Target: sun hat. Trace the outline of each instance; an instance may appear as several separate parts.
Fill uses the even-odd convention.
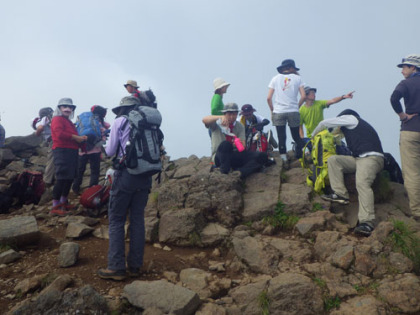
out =
[[[241,107],[241,111],[240,114],[244,116],[248,116],[252,115],[252,113],[256,111],[253,107],[253,106],[249,104],[246,104]]]
[[[136,105],[140,105],[140,103],[139,99],[133,96],[126,96],[121,99],[120,104],[116,107],[112,109],[113,113],[117,115],[118,113],[118,109],[122,107],[127,107]]]
[[[61,98],[58,103],[57,107],[65,105],[71,107],[74,111],[76,107],[73,103],[72,99],[70,98]]]
[[[227,103],[223,108],[222,113],[233,112],[239,112],[239,109],[238,104],[234,103]]]
[[[405,65],[415,66],[415,67],[420,69],[420,55],[416,54],[411,54],[403,58],[401,63],[396,66],[400,68],[402,68],[404,64]]]
[[[128,87],[126,86],[129,85],[135,88],[139,88],[139,86],[138,86],[136,81],[134,80],[128,80],[126,84],[124,84],[124,87]]]
[[[316,88],[309,87],[311,86],[307,86],[305,87],[304,88],[306,94],[308,94],[312,89],[316,94],[317,90]]]
[[[214,79],[213,83],[214,89],[215,91],[225,86],[229,86],[231,84],[227,82],[221,78],[217,78],[215,79]]]
[[[281,65],[277,67],[277,71],[280,73],[285,69],[292,67],[297,71],[301,70],[300,69],[296,67],[295,62],[293,59],[287,59],[283,60]]]

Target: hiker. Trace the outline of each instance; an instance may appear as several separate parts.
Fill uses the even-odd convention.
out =
[[[144,211],[146,206],[151,185],[151,176],[143,175],[131,175],[125,166],[121,169],[114,171],[114,179],[111,190],[108,213],[109,219],[109,239],[108,262],[107,268],[98,269],[97,273],[99,277],[105,279],[122,280],[126,277],[125,240],[125,232],[124,228],[128,209],[129,209],[130,222],[129,229],[130,238],[129,251],[127,257],[127,263],[128,271],[131,276],[140,276],[140,268],[143,264],[143,260],[145,240]],[[140,103],[138,99],[132,96],[128,96],[123,98],[118,106],[112,109],[117,116],[112,126],[108,142],[105,151],[108,156],[116,156],[121,158],[125,151],[130,131],[130,126],[125,116]]]
[[[299,129],[300,137],[305,140],[305,143],[309,141],[312,136],[312,132],[316,127],[324,118],[323,112],[325,108],[329,108],[329,106],[337,103],[349,98],[352,99],[354,91],[344,95],[333,98],[329,100],[316,100],[316,95],[317,89],[309,86],[306,86],[304,89],[306,94],[305,101],[299,109],[300,117],[300,125]],[[303,125],[305,125],[306,130],[307,138],[304,137]]]
[[[91,112],[95,120],[99,121],[101,135],[101,139],[98,143],[94,144],[90,147],[86,147],[86,151],[79,149],[78,170],[77,177],[74,179],[72,187],[73,192],[78,195],[80,194],[80,185],[82,184],[84,172],[85,172],[88,161],[90,165],[90,178],[89,187],[91,187],[98,184],[99,182],[102,145],[106,140],[106,136],[105,131],[110,128],[110,124],[104,121],[107,111],[107,109],[103,107],[98,105],[91,106]],[[89,134],[88,137],[87,135],[89,142]]]
[[[75,207],[68,202],[68,195],[73,181],[77,174],[78,154],[78,150],[80,145],[87,140],[87,136],[79,136],[75,126],[71,120],[74,115],[75,106],[71,98],[62,98],[59,101],[51,123],[51,134],[53,143],[52,147],[54,160],[55,174],[56,181],[53,190],[53,207],[49,214],[54,215],[62,216],[70,214],[69,210],[73,210]]]
[[[415,221],[420,222],[420,115],[420,54],[412,54],[402,59],[402,62],[396,66],[403,69],[401,72],[405,79],[398,84],[391,96],[391,103],[394,110],[398,115],[401,121],[400,142],[399,140],[400,148],[401,162],[404,184],[408,194],[410,208]],[[404,98],[405,112],[403,111],[400,99]]]
[[[124,86],[128,92],[129,93],[133,96],[138,97],[140,96],[138,96],[140,92],[138,89],[140,87],[138,86],[136,81],[134,80],[128,80],[126,84],[124,84]]]
[[[6,135],[4,127],[3,127],[0,122],[0,148],[3,148],[5,145],[5,135]]]
[[[252,149],[253,137],[259,132],[262,134],[259,136],[264,136],[266,141],[266,148],[269,143],[273,148],[277,148],[277,143],[273,137],[270,129],[267,134],[263,135],[262,133],[264,126],[268,125],[270,122],[269,120],[255,113],[256,111],[251,104],[246,104],[241,107],[240,115],[241,115],[240,121],[245,127],[246,150],[256,151]]]
[[[352,153],[352,156],[342,155],[333,155],[328,158],[328,174],[330,183],[333,193],[328,195],[321,195],[322,199],[341,204],[349,204],[349,194],[344,183],[344,173],[356,173],[356,186],[359,201],[358,224],[354,230],[354,233],[369,237],[374,229],[375,212],[374,207],[374,194],[371,187],[377,175],[384,167],[384,156],[381,142],[377,133],[373,127],[360,117],[358,113],[350,109],[346,109],[340,113],[337,117],[323,120],[319,124],[312,133],[313,137],[326,128],[340,127],[341,132],[343,133],[347,144]]]
[[[237,103],[227,103],[222,111],[223,115],[211,115],[203,118],[204,125],[211,130],[212,160],[223,174],[228,174],[232,168],[240,171],[242,180],[254,172],[259,171],[268,160],[267,155],[261,152],[256,152],[244,151],[245,145],[245,127],[237,121],[239,109]]]
[[[54,168],[54,161],[52,148],[51,125],[52,118],[54,111],[51,107],[47,107],[39,109],[39,117],[36,118],[36,122],[34,126],[36,131],[34,132],[38,136],[43,136],[43,145],[48,148],[47,153],[47,160],[43,176],[44,183],[50,187],[54,182],[55,169]]]
[[[224,107],[223,98],[223,93],[224,95],[227,91],[227,90],[230,85],[230,83],[228,83],[221,78],[217,78],[213,80],[214,94],[211,101],[211,115],[223,115],[222,111]]]
[[[276,128],[278,136],[279,153],[287,168],[288,164],[286,145],[286,124],[288,124],[294,141],[296,145],[295,154],[296,158],[300,158],[302,154],[303,142],[299,135],[299,124],[300,120],[299,113],[299,108],[302,104],[306,96],[304,88],[304,84],[298,72],[300,69],[296,67],[294,59],[285,59],[277,69],[279,74],[272,78],[269,84],[269,90],[267,98],[268,105],[272,114],[272,123]],[[298,93],[300,93],[301,98],[298,102]]]

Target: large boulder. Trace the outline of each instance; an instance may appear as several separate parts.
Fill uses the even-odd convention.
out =
[[[36,243],[40,237],[40,233],[37,222],[34,216],[20,216],[0,221],[0,244],[9,244],[15,246],[19,246],[31,244]]]

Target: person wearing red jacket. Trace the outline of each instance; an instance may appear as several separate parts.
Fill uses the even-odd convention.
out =
[[[56,181],[53,190],[53,207],[49,214],[53,215],[64,216],[70,214],[69,210],[74,207],[68,203],[68,196],[73,180],[77,176],[78,154],[79,145],[87,140],[87,136],[79,136],[77,131],[71,120],[74,115],[75,106],[71,98],[62,98],[59,101],[51,123],[51,133],[53,144],[52,146],[54,161]]]

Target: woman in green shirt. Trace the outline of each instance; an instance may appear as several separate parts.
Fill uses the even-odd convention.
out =
[[[221,78],[217,78],[213,80],[214,91],[214,95],[211,102],[211,115],[222,115],[224,114],[220,111],[224,109],[223,99],[222,101],[223,96],[226,92],[228,87],[229,87],[230,83],[228,83]]]

